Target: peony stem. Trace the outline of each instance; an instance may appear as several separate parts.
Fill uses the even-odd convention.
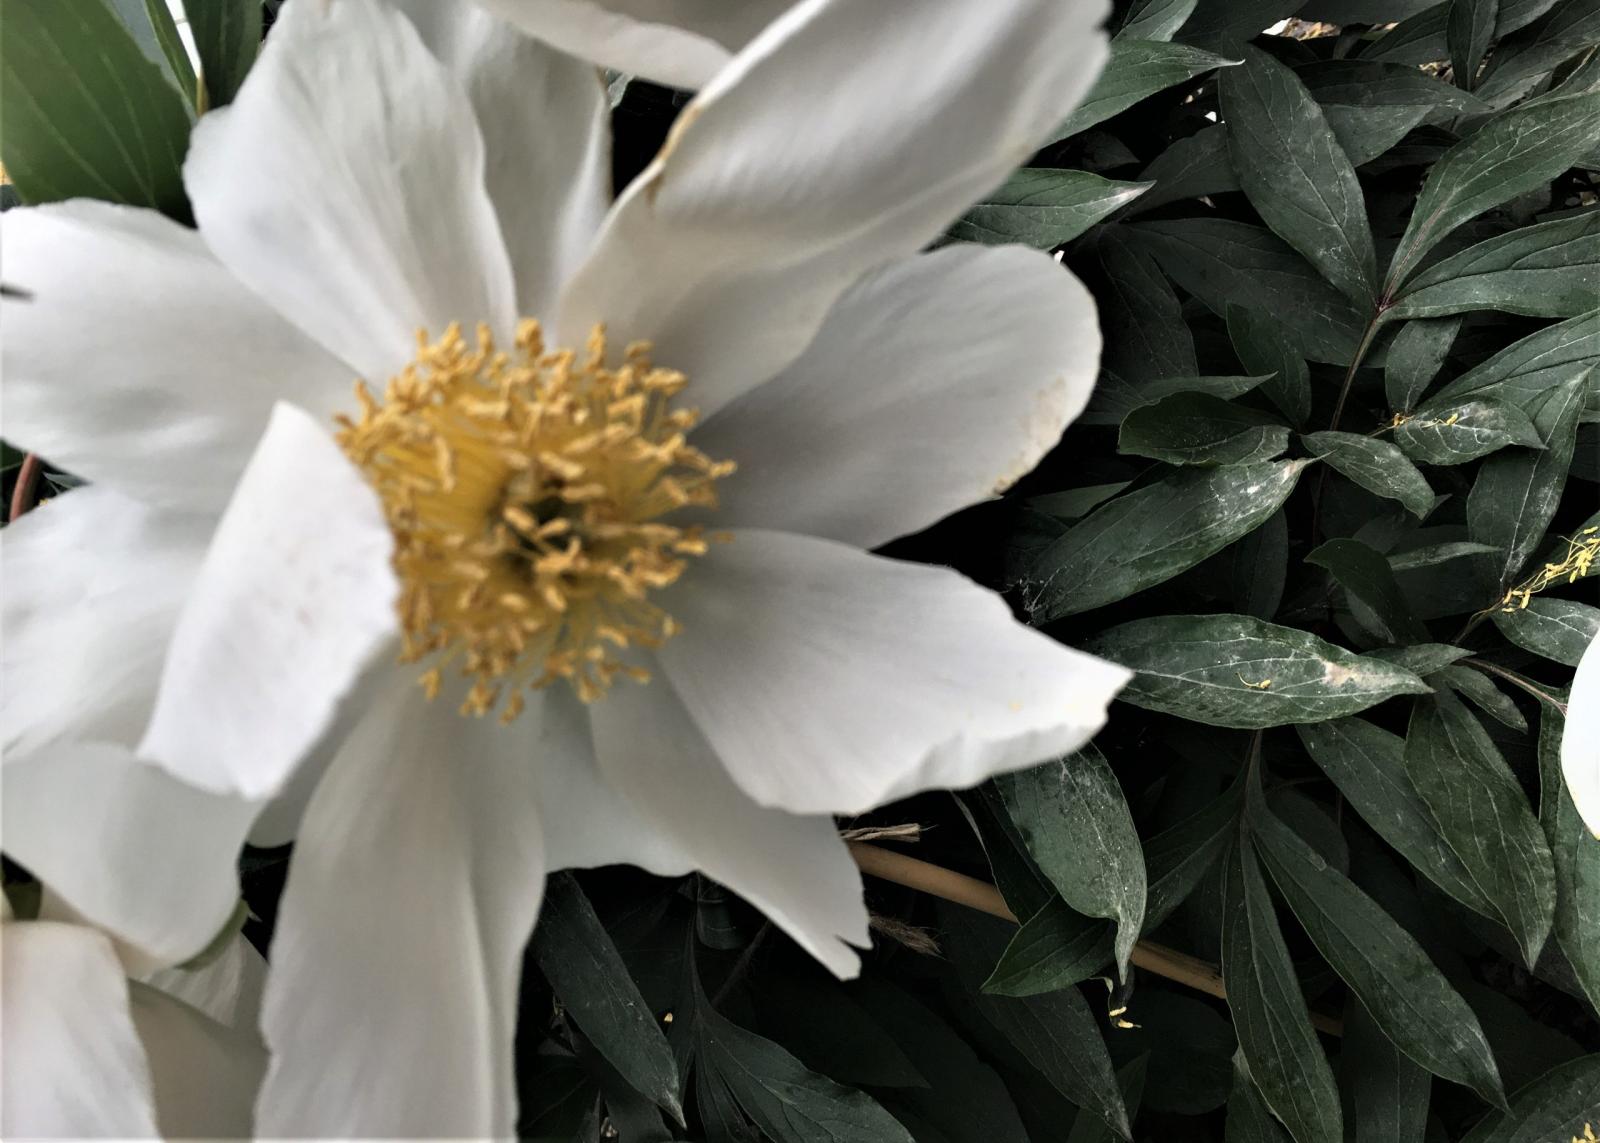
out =
[[[1016,923],[1018,918],[1006,904],[999,890],[993,884],[878,846],[857,842],[846,842],[852,856],[862,872]],[[1220,971],[1215,965],[1153,942],[1138,941],[1130,958],[1136,967],[1223,1000],[1227,998]],[[1342,1036],[1342,1020],[1321,1013],[1311,1012],[1312,1022],[1320,1031]]]

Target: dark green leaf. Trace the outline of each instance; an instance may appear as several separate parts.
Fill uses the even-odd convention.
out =
[[[1095,223],[1138,197],[1151,184],[1113,181],[1084,171],[1024,168],[1013,173],[1007,182],[970,208],[949,230],[950,239],[991,245],[1018,243],[1047,251],[1077,237]]]
[[[1104,920],[1082,916],[1057,897],[1022,924],[982,987],[984,991],[1003,996],[1028,996],[1070,987],[1095,975],[1112,959],[1113,926]]]
[[[1030,917],[1055,898],[1054,891],[1026,853],[1019,833],[1007,814],[1002,799],[992,783],[987,783],[973,790],[957,794],[957,801],[981,843],[996,883],[1009,907],[1017,917]]]
[[[1485,398],[1446,401],[1441,396],[1414,413],[1395,428],[1395,441],[1404,452],[1426,463],[1441,465],[1461,464],[1514,444],[1532,448],[1543,448],[1543,440],[1526,413],[1508,402]]]
[[[1289,1137],[1262,1098],[1250,1074],[1241,1051],[1235,1054],[1233,1088],[1227,1103],[1225,1137],[1225,1143],[1288,1143]]]
[[[1105,335],[1102,367],[1134,383],[1165,377],[1189,377],[1199,373],[1192,336],[1181,315],[1181,305],[1167,281],[1148,254],[1133,248],[1120,234],[1120,226],[1103,231],[1098,250],[1107,290],[1099,299]],[[1097,422],[1115,424],[1121,421],[1121,411],[1110,420]]]
[[[1423,643],[1404,647],[1378,648],[1368,653],[1371,657],[1399,665],[1421,676],[1425,676],[1468,656],[1470,651],[1453,645],[1433,643]]]
[[[1242,364],[1251,374],[1271,374],[1273,378],[1263,384],[1262,390],[1295,426],[1303,425],[1311,410],[1309,374],[1305,361],[1279,333],[1278,323],[1239,306],[1229,305],[1225,314],[1230,340]]]
[[[928,1088],[900,1089],[881,1097],[898,1112],[904,1109],[935,1123],[947,1143],[1028,1143],[1028,1136],[1002,1080],[944,1020],[906,992],[888,983],[885,974],[872,974],[852,986],[860,1003],[897,1039],[920,1073],[928,1079]]]
[[[1088,643],[1093,652],[1135,670],[1137,675],[1118,696],[1121,701],[1212,725],[1252,729],[1324,720],[1352,714],[1393,696],[1426,692],[1426,684],[1410,671],[1370,656],[1355,655],[1307,632],[1237,615],[1177,616],[1137,619],[1104,632]]]
[[[1027,995],[1067,987],[1090,978],[1112,959],[1112,928],[1106,922],[1079,914],[1056,898],[1021,925],[983,989],[1002,995]],[[1144,848],[1148,884],[1145,927],[1152,930],[1164,922],[1193,891],[1236,832],[1242,787],[1237,786],[1201,810],[1149,840]]]
[[[1556,4],[1557,0],[1501,0],[1496,22],[1496,36],[1505,37],[1531,24],[1545,14]]]
[[[1436,264],[1411,279],[1388,315],[1392,318],[1435,317],[1475,310],[1491,309],[1534,317],[1567,318],[1593,310],[1597,297],[1596,276],[1600,271],[1600,208],[1521,229],[1486,240]]]
[[[1566,0],[1553,6],[1547,15],[1520,35],[1499,44],[1480,83],[1483,97],[1502,106],[1530,93],[1555,69],[1574,55],[1587,49],[1600,39],[1600,4],[1593,0]],[[1501,26],[1497,31],[1504,37],[1510,29]]]
[[[1517,405],[1531,416],[1534,403],[1541,402],[1552,387],[1584,374],[1600,362],[1600,309],[1550,326],[1520,340],[1444,386],[1426,407],[1472,397],[1488,397]]]
[[[1497,555],[1482,557],[1482,566],[1501,593],[1509,587],[1541,541],[1558,507],[1575,447],[1577,426],[1584,404],[1589,373],[1555,388],[1531,415],[1545,439],[1545,450],[1507,452],[1489,459],[1482,465],[1467,501],[1467,522],[1471,540],[1496,546]]]
[[[678,1097],[679,1077],[671,1048],[622,959],[575,878],[562,871],[549,876],[539,922],[532,941],[532,951],[544,975],[580,1029],[629,1084],[682,1120]]]
[[[1327,569],[1345,590],[1365,604],[1374,614],[1383,629],[1378,633],[1391,643],[1413,643],[1427,641],[1428,633],[1424,625],[1415,617],[1412,607],[1401,590],[1386,559],[1372,547],[1352,538],[1338,538],[1324,543],[1306,557],[1306,562]]]
[[[1176,141],[1147,165],[1138,178],[1153,182],[1155,186],[1138,200],[1128,213],[1135,214],[1178,200],[1239,190],[1238,181],[1228,154],[1226,125],[1213,124],[1188,137]]]
[[[1232,1087],[1232,1057],[1237,1050],[1237,1039],[1229,1020],[1211,1003],[1192,995],[1153,986],[1147,978],[1132,998],[1127,1018],[1135,1027],[1117,1029],[1115,1044],[1123,1055],[1150,1062],[1149,1076],[1143,1094],[1144,1105],[1153,1112],[1201,1116],[1223,1106]]]
[[[1559,748],[1566,725],[1563,715],[1546,705],[1540,707],[1539,755],[1541,776],[1540,819],[1553,854],[1556,880],[1555,938],[1591,1004],[1600,1006],[1600,843],[1584,825],[1563,779]]]
[[[1449,542],[1425,546],[1390,555],[1388,559],[1392,570],[1399,572],[1434,566],[1452,560],[1496,551],[1492,546],[1469,542]]]
[[[1426,680],[1436,686],[1443,683],[1504,725],[1518,732],[1526,732],[1528,728],[1526,720],[1514,702],[1498,688],[1488,675],[1464,666],[1448,666]]]
[[[1143,1094],[1147,1078],[1149,1055],[1139,1056],[1118,1070],[1116,1074],[1119,1089],[1130,1120],[1136,1114]],[[1118,1137],[1110,1126],[1092,1112],[1083,1109],[1074,1119],[1072,1129],[1065,1143],[1110,1143]]]
[[[1068,905],[1081,914],[1115,920],[1119,929],[1114,948],[1120,975],[1126,976],[1128,959],[1141,929],[1145,912],[1146,872],[1139,840],[1119,783],[1104,757],[1092,744],[1076,753],[1032,769],[997,777],[994,781],[1029,852]]]
[[[1323,108],[1329,128],[1352,166],[1361,166],[1386,153],[1430,115],[1430,108],[1415,106],[1388,106],[1368,107],[1331,104]]]
[[[1241,1049],[1257,1089],[1272,1112],[1285,1124],[1296,1143],[1343,1143],[1342,1114],[1333,1075],[1318,1041],[1263,878],[1250,847],[1242,844],[1231,852],[1227,869],[1222,940],[1222,974]]]
[[[1403,412],[1410,412],[1440,370],[1462,324],[1462,318],[1450,317],[1441,319],[1412,321],[1402,327],[1392,343],[1385,364],[1385,389],[1391,408]]]
[[[1060,991],[1023,998],[978,994],[978,1010],[1014,1045],[1060,1094],[1076,1105],[1092,1111],[1125,1139],[1132,1138],[1129,1121],[1096,1020],[1080,993],[1072,987]]]
[[[1445,841],[1427,805],[1416,790],[1405,769],[1405,740],[1362,719],[1346,718],[1296,728],[1309,754],[1339,789],[1363,820],[1403,857],[1448,894],[1483,916],[1498,918],[1498,912]]]
[[[1499,630],[1512,642],[1526,650],[1575,668],[1588,644],[1600,635],[1600,608],[1576,601],[1550,597],[1534,597],[1525,605],[1508,609],[1496,607],[1491,616]]]
[[[1583,1136],[1586,1126],[1600,1123],[1600,1053],[1582,1057],[1557,1067],[1513,1094],[1508,1111],[1492,1113],[1462,1139],[1462,1143],[1558,1143]]]
[[[1183,40],[1217,51],[1232,52],[1283,18],[1293,15],[1302,8],[1306,0],[1200,0],[1195,11],[1183,29]]]
[[[1436,496],[1424,476],[1396,445],[1363,435],[1334,431],[1324,431],[1306,435],[1302,439],[1306,448],[1343,475],[1378,496],[1399,501],[1410,512],[1419,518],[1427,516]]]
[[[1351,301],[1325,281],[1301,256],[1269,230],[1225,219],[1200,218],[1142,222],[1121,228],[1151,252],[1168,276],[1217,314],[1225,316],[1229,304],[1237,304],[1266,315],[1286,314],[1281,331],[1306,358],[1343,365],[1351,359],[1367,322]]]
[[[842,1086],[810,1070],[781,1047],[726,1020],[703,1002],[696,1013],[703,1030],[697,1042],[697,1066],[715,1075],[744,1112],[768,1136],[779,1143],[915,1143],[906,1129],[868,1095]]]
[[[1262,385],[1268,378],[1261,376],[1167,376],[1135,383],[1131,383],[1107,371],[1103,371],[1088,409],[1077,423],[1095,425],[1119,425],[1136,409],[1178,394],[1199,393],[1221,400],[1237,397]]]
[[[1180,393],[1133,410],[1123,421],[1118,438],[1119,452],[1182,464],[1210,466],[1250,464],[1274,458],[1287,448],[1289,429],[1263,413],[1202,393]]]
[[[1391,298],[1416,269],[1425,253],[1454,229],[1487,210],[1542,185],[1567,169],[1591,145],[1600,127],[1600,92],[1516,107],[1495,117],[1466,139],[1450,149],[1430,171],[1405,232],[1393,256],[1384,291]]]
[[[262,5],[260,0],[205,0],[201,3],[189,5],[189,20],[200,59],[208,106],[215,109],[231,102],[254,61],[262,38]]]
[[[1055,138],[1064,139],[1115,115],[1150,95],[1219,67],[1228,66],[1235,62],[1188,45],[1146,40],[1118,38],[1111,44],[1111,55],[1094,86],[1072,114],[1056,128]]]
[[[1146,925],[1151,931],[1160,926],[1195,889],[1203,877],[1237,834],[1238,819],[1242,806],[1242,783],[1236,783],[1234,787],[1196,813],[1154,837],[1146,844],[1145,855],[1150,884],[1147,896]]]
[[[1491,109],[1478,97],[1440,80],[1415,67],[1363,58],[1318,60],[1296,67],[1296,73],[1319,103],[1368,108],[1402,106],[1415,106],[1435,110],[1477,114],[1488,113]]]
[[[1102,503],[1126,489],[1130,482],[1120,481],[1115,483],[1093,485],[1059,491],[1029,498],[1024,503],[1028,508],[1065,521],[1080,519]]]
[[[1096,510],[1038,556],[1024,589],[1025,603],[1038,621],[1046,621],[1113,602],[1164,581],[1199,563],[1265,521],[1288,497],[1307,461],[1284,462],[1179,472],[1159,482],[1120,497]]]
[[[1495,29],[1499,0],[1451,0],[1447,13],[1446,36],[1454,77],[1460,87],[1470,90],[1476,85],[1476,78]]]
[[[1441,692],[1417,702],[1408,731],[1405,753],[1405,769],[1450,846],[1518,942],[1527,963],[1533,964],[1549,935],[1554,907],[1554,874],[1550,850],[1518,782],[1481,725],[1453,694]]]
[[[1380,61],[1398,65],[1420,65],[1438,61],[1446,55],[1446,32],[1448,0],[1444,1],[1405,18],[1367,47],[1361,54],[1361,62]]]
[[[1170,41],[1194,10],[1197,0],[1134,0],[1126,20],[1116,34],[1116,38],[1150,41]]]
[[[1290,908],[1324,958],[1357,995],[1388,1038],[1410,1058],[1437,1075],[1472,1088],[1490,1102],[1503,1104],[1504,1095],[1491,1049],[1471,1008],[1444,978],[1415,939],[1370,898],[1324,860],[1291,829],[1263,809],[1250,815],[1250,826],[1262,858]]]
[[[186,104],[193,107],[198,94],[195,72],[171,11],[164,0],[143,0],[141,13],[136,14],[130,11],[134,5],[114,1],[113,6],[133,33],[136,40],[144,47],[140,32],[132,21],[142,17],[143,26],[148,27],[160,51],[163,63]],[[145,53],[148,59],[150,54],[146,49]]]
[[[1423,1137],[1431,1092],[1431,1076],[1388,1041],[1359,1000],[1353,1000],[1346,1005],[1344,1038],[1340,1056],[1341,1085],[1349,1097],[1346,1106],[1347,1128],[1353,1132],[1350,1143],[1418,1143]]]
[[[1231,545],[1210,561],[1227,572],[1229,587],[1227,596],[1238,612],[1269,621],[1275,617],[1282,601],[1288,573],[1288,525],[1285,511],[1281,509],[1253,531]]]
[[[188,208],[180,173],[190,125],[183,102],[160,68],[146,59],[123,24],[98,0],[66,4],[55,0],[5,0],[5,34],[0,43],[0,162],[27,202],[40,203],[82,196],[154,208],[186,220]]]
[[[1292,71],[1256,48],[1246,48],[1244,65],[1219,76],[1220,105],[1229,127],[1229,150],[1241,188],[1268,226],[1316,267],[1327,280],[1361,306],[1371,303],[1376,278],[1375,255],[1362,191],[1350,161],[1329,128],[1324,112]]]
[[[910,1061],[896,1037],[883,1028],[856,1000],[854,983],[842,983],[822,971],[787,971],[763,975],[757,988],[751,990],[759,1016],[758,1023],[768,1037],[781,1043],[807,1066],[849,1085],[893,1088],[926,1086],[927,1081]]]

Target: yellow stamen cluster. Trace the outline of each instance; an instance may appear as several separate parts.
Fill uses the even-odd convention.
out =
[[[1591,1124],[1586,1122],[1584,1126],[1582,1135],[1574,1135],[1571,1139],[1571,1143],[1600,1143],[1600,1137],[1597,1137]]]
[[[1541,569],[1522,584],[1509,590],[1497,606],[1503,611],[1510,612],[1526,608],[1534,595],[1560,580],[1572,583],[1589,574],[1600,552],[1600,525],[1584,529],[1576,538],[1566,538],[1568,549],[1561,559],[1553,563],[1546,563]]]
[[[389,382],[380,401],[358,383],[359,417],[340,417],[339,444],[376,487],[395,538],[394,564],[401,586],[402,661],[428,663],[421,681],[431,699],[449,669],[473,680],[461,712],[482,716],[499,707],[506,723],[522,712],[525,691],[565,679],[586,703],[602,695],[619,674],[645,682],[649,673],[618,655],[631,647],[656,647],[676,632],[674,621],[648,596],[675,582],[708,542],[700,527],[666,524],[659,518],[685,506],[716,506],[715,481],[733,471],[732,462],[715,462],[685,442],[696,412],[670,406],[687,382],[682,373],[652,365],[648,343],[628,345],[620,365],[608,366],[605,329],[595,326],[582,356],[568,349],[547,351],[538,322],[523,321],[512,352],[499,351],[482,325],[472,347],[455,324],[435,343],[420,333],[417,358]]]

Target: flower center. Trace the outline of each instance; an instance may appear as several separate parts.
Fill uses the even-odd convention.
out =
[[[420,681],[432,699],[447,668],[474,680],[461,712],[482,716],[499,707],[505,723],[523,710],[525,691],[565,679],[586,703],[602,695],[619,675],[647,682],[648,672],[618,656],[630,646],[657,647],[677,631],[673,619],[648,597],[675,581],[708,544],[700,526],[663,523],[662,517],[687,506],[716,506],[715,481],[734,470],[732,462],[715,462],[685,442],[697,414],[671,405],[686,383],[684,374],[652,365],[648,342],[629,345],[618,367],[609,367],[604,328],[596,325],[581,356],[570,349],[546,350],[538,321],[523,320],[512,352],[498,350],[485,326],[478,327],[475,348],[454,324],[434,343],[419,333],[417,358],[387,384],[381,402],[358,382],[359,417],[339,416],[338,442],[377,490],[394,536],[404,661],[429,663]]]

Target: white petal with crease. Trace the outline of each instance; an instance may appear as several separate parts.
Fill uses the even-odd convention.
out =
[[[153,987],[134,982],[129,985],[129,1010],[147,1056],[154,1087],[157,1123],[164,1139],[225,1139],[250,1137],[253,1103],[266,1066],[266,1052],[256,1033],[228,1027]]]
[[[694,432],[693,443],[711,456],[738,462],[737,476],[720,483],[717,527],[759,527],[821,536],[869,548],[922,528],[958,509],[996,494],[1034,467],[1086,403],[1097,371],[1100,340],[1093,299],[1075,277],[1046,255],[1018,247],[953,247],[898,262],[868,277],[842,296],[810,347],[782,374],[721,409]]]
[[[202,117],[193,133],[183,176],[202,234],[224,264],[293,322],[378,385],[412,359],[419,328],[437,338],[451,321],[484,322],[502,339],[513,332],[515,301],[510,265],[484,181],[484,145],[467,94],[425,47],[411,21],[379,0],[287,3],[239,95],[230,106]]]
[[[684,628],[658,655],[689,711],[736,781],[757,801],[802,813],[856,813],[926,788],[968,788],[997,773],[1031,765],[1081,746],[1104,724],[1110,700],[1131,676],[1127,670],[1064,646],[1014,620],[1002,599],[951,570],[884,559],[823,539],[746,529],[713,550],[673,594],[669,607]]]
[[[9,764],[63,734],[134,744],[148,718],[163,655],[180,609],[202,561],[214,520],[206,515],[159,511],[107,487],[89,486],[44,502],[0,532],[0,627],[5,633],[0,648],[0,724],[3,728],[3,760]]]
[[[413,20],[427,45],[466,90],[484,138],[487,189],[495,208],[516,278],[518,315],[551,318],[560,286],[587,254],[610,200],[609,110],[603,79],[598,69],[505,26],[470,0],[392,0]]]
[[[256,806],[240,799],[203,793],[136,759],[125,747],[103,743],[62,742],[6,766],[4,798],[1,808],[6,853],[29,869],[71,908],[71,915],[86,919],[120,938],[130,970],[142,973],[187,961],[207,946],[232,914],[240,896],[236,862]]]
[[[169,648],[154,714],[138,753],[201,789],[259,800],[274,794],[331,723],[341,701],[372,657],[391,646],[397,623],[394,606],[398,588],[389,561],[393,539],[375,494],[320,423],[293,406],[279,405],[213,539]]]
[[[693,403],[707,414],[783,369],[807,346],[841,291],[874,266],[916,252],[1030,154],[1091,85],[1106,53],[1102,0],[927,0],[911,14],[895,4],[804,0],[770,25],[684,110],[660,155],[617,201],[588,261],[562,298],[560,340],[577,345],[592,324],[604,320],[617,342],[652,339],[658,362],[688,374]]]
[[[866,946],[869,942],[860,875],[830,818],[824,814],[801,815],[758,806],[747,797],[718,764],[712,749],[665,678],[657,678],[645,686],[620,685],[593,707],[594,745],[601,773],[651,829],[672,838],[703,872],[746,898],[839,977],[853,977],[860,960],[850,945]]]
[[[1600,636],[1588,646],[1581,659],[1571,687],[1561,749],[1561,760],[1564,780],[1575,805],[1591,833],[1600,838]]]
[[[6,300],[0,352],[1,397],[7,436],[66,470],[148,502],[209,511],[219,511],[276,399],[289,399],[323,415],[348,403],[352,370],[306,337],[236,279],[215,259],[198,233],[151,211],[82,199],[6,212],[1,219],[6,285],[29,292],[26,300]]]
[[[408,672],[393,671],[389,685],[335,759],[306,812],[279,912],[262,1020],[273,1061],[257,1107],[257,1131],[266,1137],[503,1137],[512,1134],[515,1114],[511,1057],[522,951],[534,925],[545,877],[528,734],[493,722],[462,719],[448,701],[426,702]]]
[[[478,0],[484,7],[561,50],[625,74],[683,88],[700,88],[766,24],[792,4],[794,0],[637,0]]]
[[[0,1134],[7,1138],[152,1138],[157,1134],[149,1065],[128,1013],[128,990],[121,966],[106,937],[87,928],[50,922],[14,922],[0,927],[0,1030],[6,1049],[0,1056]]]

